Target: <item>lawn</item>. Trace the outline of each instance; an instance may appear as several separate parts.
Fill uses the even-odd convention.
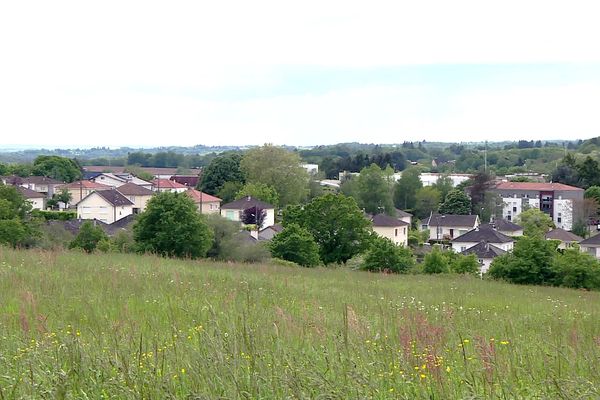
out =
[[[600,398],[600,293],[564,289],[510,285],[463,276],[396,276],[337,269],[304,269],[275,265],[243,265],[171,260],[149,256],[16,251],[0,247],[0,399],[25,398],[98,398],[141,399],[192,398],[196,399],[367,398],[446,399],[511,398]]]

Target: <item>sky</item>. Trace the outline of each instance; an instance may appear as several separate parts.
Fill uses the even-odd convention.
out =
[[[55,147],[206,145],[245,145],[269,143],[304,146],[344,142],[385,143],[426,140],[451,142],[589,138],[600,135],[600,25],[597,21],[600,5],[597,1],[459,0],[447,1],[259,1],[120,1],[93,2],[75,1],[8,1],[0,3],[0,147],[15,145]]]

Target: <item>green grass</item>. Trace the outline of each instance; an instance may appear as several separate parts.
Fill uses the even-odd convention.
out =
[[[193,398],[197,399],[238,398],[269,399],[292,398],[404,398],[409,399],[502,398],[600,398],[600,293],[551,288],[515,286],[458,276],[395,276],[334,269],[304,269],[272,265],[233,265],[204,262],[168,260],[149,256],[29,252],[0,249],[0,399],[25,398],[125,398],[140,399]]]

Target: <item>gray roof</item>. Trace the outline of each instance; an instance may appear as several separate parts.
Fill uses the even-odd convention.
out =
[[[35,191],[32,190],[28,188],[20,186],[16,186],[17,190],[26,198],[30,199],[35,198],[45,198],[46,196],[45,194]]]
[[[396,218],[389,216],[385,214],[378,214],[373,216],[371,220],[374,226],[385,227],[392,227],[407,226],[407,223]]]
[[[122,194],[113,188],[109,190],[105,190],[95,191],[84,197],[78,204],[82,202],[89,197],[94,195],[98,195],[105,199],[107,202],[113,206],[120,206],[133,205],[133,203]]]
[[[600,246],[600,234],[596,234],[596,235],[590,237],[578,243],[582,246]]]
[[[409,217],[413,217],[413,215],[405,211],[396,208],[395,211],[396,211],[396,215],[398,218]]]
[[[550,231],[545,234],[545,238],[548,239],[559,240],[563,242],[579,242],[583,240],[583,238],[571,232],[564,230],[560,228],[557,228]]]
[[[23,178],[23,183],[35,184],[63,184],[64,182],[59,181],[55,179],[46,177],[44,176],[32,176]]]
[[[482,259],[489,258],[494,258],[498,256],[502,255],[507,252],[485,241],[480,241],[479,243],[461,252],[461,254],[467,255],[471,254],[475,254],[478,258]]]
[[[118,187],[117,190],[124,195],[143,196],[150,196],[154,194],[154,192],[144,187],[143,187],[130,182]]]
[[[454,215],[448,214],[444,215],[438,214],[433,214],[426,220],[425,224],[429,226],[448,226],[469,227],[473,227],[477,220],[477,215]]]
[[[523,229],[521,226],[514,223],[510,221],[508,221],[504,219],[498,219],[500,220],[495,220],[492,224],[498,229],[496,230],[513,232],[518,231]]]
[[[470,231],[452,240],[452,242],[460,243],[465,242],[478,242],[485,241],[489,243],[505,243],[514,242],[513,238],[503,234],[492,228],[488,225],[483,225],[478,228],[473,229]]]
[[[221,206],[221,209],[245,210],[249,208],[256,207],[263,209],[274,209],[275,207],[270,204],[257,199],[252,198],[251,196],[247,196]]]

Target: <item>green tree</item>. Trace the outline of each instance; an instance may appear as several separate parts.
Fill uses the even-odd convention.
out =
[[[213,241],[213,234],[201,214],[197,213],[197,208],[192,199],[186,193],[178,193],[162,192],[153,197],[147,204],[146,210],[140,214],[133,227],[135,240],[139,250],[143,252],[150,252],[165,256],[186,257],[196,258],[205,256]]]
[[[58,205],[60,201],[66,205],[71,201],[71,197],[72,197],[70,193],[67,189],[63,189],[59,192],[53,194],[52,198],[47,201],[47,206],[53,208],[51,209],[55,209]]]
[[[205,217],[207,222],[213,233],[214,239],[211,247],[207,253],[207,257],[222,260],[224,260],[226,255],[229,251],[228,246],[235,245],[234,239],[234,235],[238,233],[240,230],[239,222],[229,220],[218,214],[210,214]]]
[[[431,252],[427,253],[424,258],[423,267],[423,272],[427,274],[432,274],[445,273],[449,272],[449,263],[447,257],[443,253],[443,252],[436,247],[434,247]]]
[[[224,204],[234,201],[239,191],[242,189],[243,185],[241,182],[234,182],[230,181],[224,183],[220,190],[218,191],[217,196],[222,200]]]
[[[583,253],[577,248],[565,249],[562,253],[557,253],[554,262],[554,271],[555,275],[553,283],[557,286],[561,286],[573,288],[600,289],[600,264],[591,254]]]
[[[370,271],[387,271],[397,273],[406,273],[415,263],[414,257],[410,249],[403,246],[397,246],[387,238],[379,237],[374,237],[371,242],[369,249],[365,255],[363,269]]]
[[[389,215],[393,215],[395,211],[392,199],[391,186],[390,181],[385,172],[376,164],[372,164],[362,169],[357,179],[358,203],[367,213],[376,214],[383,212]]]
[[[270,250],[273,257],[282,259],[294,262],[302,266],[309,267],[317,266],[320,262],[319,252],[319,248],[312,235],[305,229],[294,223],[287,225],[282,231],[273,238],[270,243]]]
[[[454,189],[452,179],[447,175],[441,175],[436,181],[436,183],[432,186],[434,187],[439,191],[442,199],[445,199],[448,193]]]
[[[339,263],[344,263],[355,255],[361,253],[368,244],[370,233],[370,224],[358,207],[354,199],[340,194],[328,194],[314,199],[303,207],[297,206],[288,207],[284,210],[283,221],[284,226],[295,223],[310,232],[319,246],[320,258],[324,264]]]
[[[77,161],[69,158],[57,156],[38,156],[34,161],[32,171],[33,175],[39,175],[49,177],[61,181],[68,182],[72,182],[76,180],[81,179],[82,175],[81,168]]]
[[[202,177],[199,186],[200,190],[212,195],[216,195],[222,189],[226,182],[238,183],[240,187],[245,182],[245,178],[240,166],[242,156],[237,153],[228,153],[215,158],[211,162],[203,171]]]
[[[276,190],[271,186],[265,184],[259,183],[246,183],[238,192],[235,197],[238,199],[249,196],[268,203],[277,207],[279,202],[279,196]]]
[[[542,236],[555,226],[549,215],[536,208],[531,208],[520,213],[516,219],[516,223],[522,226],[524,235],[529,236]]]
[[[461,190],[451,190],[447,195],[442,203],[439,208],[439,212],[442,214],[467,215],[471,213],[471,202],[468,196]]]
[[[38,232],[34,225],[29,219],[28,215],[31,210],[31,205],[14,186],[5,185],[0,182],[0,243],[8,244],[14,247],[24,244],[27,239],[37,236]]]
[[[307,198],[308,194],[308,188],[309,176],[305,169],[301,166],[301,161],[298,154],[280,147],[268,144],[250,150],[243,156],[240,166],[246,177],[248,182],[255,183],[261,183],[273,187],[279,195],[280,205],[285,206],[291,204],[297,204]]]
[[[600,166],[598,162],[589,156],[587,156],[583,162],[577,164],[576,168],[579,174],[581,180],[581,184],[583,187],[600,186]]]
[[[584,198],[592,199],[596,200],[597,203],[600,204],[600,186],[590,186],[590,187],[586,189],[584,194]]]
[[[395,207],[406,210],[414,210],[416,203],[416,192],[423,187],[420,177],[420,170],[416,168],[410,168],[403,171],[401,177],[396,184],[394,188],[394,198],[393,198]]]
[[[84,221],[81,226],[79,232],[68,247],[72,249],[79,248],[83,249],[86,253],[92,253],[97,247],[100,242],[109,240],[106,234],[100,227],[95,225],[92,221]]]
[[[480,269],[480,265],[474,253],[467,255],[457,254],[450,264],[450,268],[452,272],[460,274],[475,274],[479,273]]]
[[[440,194],[438,190],[432,186],[427,186],[418,190],[415,197],[415,201],[414,212],[416,217],[420,219],[424,219],[430,215],[432,211],[436,211],[439,207],[440,201]]]
[[[542,236],[536,235],[534,236],[524,236],[518,240],[512,253],[508,253],[495,258],[490,267],[488,274],[492,277],[498,279],[503,279],[510,282],[520,284],[552,284],[555,278],[554,259],[556,251],[556,243],[553,241],[545,240]]]

